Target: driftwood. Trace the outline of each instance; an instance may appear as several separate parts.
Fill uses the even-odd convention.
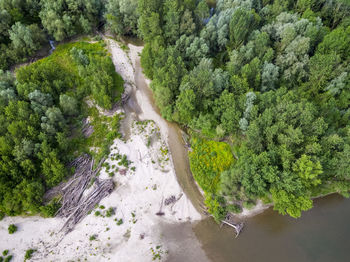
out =
[[[110,179],[100,181],[97,177],[98,184],[91,193],[90,193],[85,197],[82,200],[69,217],[61,229],[62,232],[68,233],[73,230],[76,224],[78,224],[88,213],[91,210],[104,198],[112,192],[114,188],[114,182]]]
[[[234,222],[234,217],[231,213],[227,213],[227,214],[224,220],[221,220],[221,223],[220,227],[225,224],[226,225],[231,227],[235,229],[236,236],[235,237],[237,238],[241,232],[244,226],[244,224],[243,222],[239,222],[239,223]],[[211,216],[206,207],[204,207],[200,202],[200,207],[203,211],[205,215],[208,215],[212,217],[214,216],[212,214]]]
[[[96,169],[93,170],[94,162],[89,155],[86,154],[74,160],[69,166],[76,169],[74,176],[61,188],[62,200],[62,205],[56,215],[62,217],[66,217],[67,220],[60,231],[68,234],[74,227],[77,224],[105,197],[109,195],[113,191],[114,185],[112,179],[100,180],[97,176],[102,166],[104,159],[101,160]],[[93,179],[96,179],[92,189],[88,194],[84,193]]]
[[[166,205],[166,206],[176,202],[176,197],[173,195],[169,197],[164,200],[164,205]]]
[[[223,225],[224,224],[227,225],[235,229],[236,233],[236,238],[238,237],[243,228],[244,224],[242,222],[238,223],[235,223],[234,220],[233,216],[229,213],[228,213],[225,218],[225,219],[221,221]]]
[[[158,216],[164,216],[165,214],[162,210],[163,205],[163,201],[164,197],[162,197],[162,198],[159,211],[155,214]]]
[[[178,197],[177,198],[173,195],[164,200],[165,207],[166,206],[171,205],[171,209],[170,207],[171,211],[178,200],[179,201],[183,195],[183,193],[180,193]]]

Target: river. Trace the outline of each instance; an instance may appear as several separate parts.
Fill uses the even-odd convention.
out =
[[[168,262],[186,261],[203,262],[207,260],[203,254],[203,250],[211,262],[263,262],[268,261],[275,262],[305,262],[342,262],[350,261],[350,248],[347,239],[350,234],[350,201],[338,195],[332,195],[324,198],[315,200],[313,209],[304,213],[300,219],[294,219],[290,217],[280,215],[271,208],[261,214],[245,219],[245,228],[239,237],[235,240],[233,230],[225,226],[221,228],[209,217],[195,224],[188,223],[176,225],[163,224],[163,240],[167,242],[171,248],[170,249]],[[200,202],[202,202],[202,197],[193,180],[189,167],[187,152],[183,142],[180,129],[176,124],[167,122],[169,148],[172,154],[178,180],[184,191],[197,209]],[[159,114],[158,110],[154,103],[152,93],[145,81],[141,67],[138,60],[135,73],[135,80],[137,89],[150,99],[154,110]],[[125,107],[126,112],[138,115],[140,111],[133,92],[128,103]]]

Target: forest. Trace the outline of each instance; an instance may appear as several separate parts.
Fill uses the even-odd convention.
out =
[[[8,72],[0,71],[0,120],[1,124],[0,135],[0,210],[7,215],[34,214],[40,212],[45,216],[54,215],[55,201],[44,207],[43,196],[46,191],[68,177],[74,171],[67,168],[67,164],[84,152],[89,152],[89,147],[102,148],[93,155],[97,162],[106,154],[114,138],[118,136],[119,122],[119,116],[109,119],[105,119],[99,116],[97,109],[88,107],[84,101],[87,96],[93,99],[98,106],[109,110],[113,104],[120,99],[123,82],[120,76],[116,74],[112,61],[105,51],[103,41],[92,44],[83,41],[59,46],[51,56],[16,70],[15,77]],[[88,115],[92,120],[92,125],[95,131],[93,135],[87,138],[82,135],[83,121]]]
[[[250,208],[259,200],[272,204],[279,213],[300,218],[301,212],[312,208],[314,198],[334,192],[347,196],[350,188],[350,75],[350,0],[112,0],[108,1],[98,0],[0,0],[0,68],[6,70],[32,56],[50,39],[60,41],[78,34],[92,33],[96,30],[106,30],[116,35],[141,38],[145,43],[141,58],[144,73],[152,80],[151,86],[156,103],[165,119],[179,123],[192,137],[189,157],[193,176],[205,192],[207,208],[218,222],[228,212],[240,212],[243,207]],[[103,107],[108,108],[113,104],[115,94],[111,88],[112,78],[111,62],[99,51],[92,55],[89,50],[78,47],[72,49],[67,56],[83,70],[66,70],[65,63],[50,65],[52,58],[17,70],[16,77],[4,71],[0,75],[0,150],[1,154],[0,209],[7,214],[16,214],[26,211],[37,211],[41,202],[37,194],[61,181],[68,171],[64,169],[67,146],[67,135],[71,111],[79,115],[82,97],[90,95]],[[84,83],[80,74],[92,77]],[[101,74],[90,74],[100,69]]]
[[[139,33],[146,43],[142,55],[142,65],[146,74],[152,81],[151,85],[157,105],[166,119],[180,123],[192,136],[192,150],[189,154],[193,175],[206,194],[206,203],[210,211],[217,220],[223,219],[227,211],[239,212],[242,207],[251,208],[259,198],[265,203],[272,203],[279,213],[297,217],[301,216],[301,212],[311,208],[315,197],[335,192],[348,196],[350,185],[350,133],[349,118],[350,80],[349,75],[350,63],[350,1],[306,0],[292,1],[242,0],[194,1],[138,1],[139,18],[138,23]],[[235,158],[227,157],[228,152]]]

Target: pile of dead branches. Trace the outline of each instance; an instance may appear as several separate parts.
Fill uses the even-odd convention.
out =
[[[62,200],[62,207],[57,211],[57,216],[68,218],[61,230],[66,233],[70,232],[74,227],[77,224],[105,197],[109,195],[113,191],[114,185],[112,179],[100,180],[97,176],[105,159],[101,160],[96,169],[93,169],[94,163],[93,159],[89,155],[85,154],[73,161],[69,166],[75,168],[75,174],[66,184],[61,190]],[[93,187],[87,192],[89,185]]]

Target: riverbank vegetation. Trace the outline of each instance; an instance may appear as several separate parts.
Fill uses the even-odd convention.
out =
[[[145,73],[151,80],[155,100],[164,118],[179,123],[194,133],[191,167],[195,177],[206,192],[209,208],[212,202],[218,214],[225,214],[225,210],[238,210],[243,206],[251,206],[258,198],[271,203],[278,212],[296,217],[312,206],[312,198],[334,192],[347,196],[350,185],[349,69],[350,39],[350,4],[348,0],[219,0],[215,1],[177,0],[112,0],[107,2],[92,0],[70,1],[33,0],[27,1],[0,0],[1,13],[0,40],[0,68],[6,69],[32,55],[42,46],[46,35],[59,41],[77,34],[90,32],[104,24],[109,31],[118,35],[137,36],[145,41],[141,61]],[[1,211],[11,214],[37,210],[31,203],[38,203],[45,189],[58,183],[68,173],[62,168],[71,155],[67,153],[73,145],[79,144],[79,140],[68,141],[71,119],[78,119],[84,97],[90,95],[99,106],[109,109],[118,98],[118,93],[113,88],[120,80],[112,73],[113,65],[101,47],[76,44],[62,53],[56,52],[48,58],[17,71],[17,81],[8,73],[1,72],[1,158]],[[209,166],[199,163],[198,159],[210,160]],[[223,155],[217,153],[216,147],[224,147]],[[215,158],[225,160],[218,167]],[[212,171],[206,176],[206,170]]]
[[[349,158],[350,147],[349,104],[350,5],[349,1],[327,1],[301,0],[295,1],[219,0],[215,3],[207,1],[158,0],[146,1],[139,0],[138,5],[138,32],[145,42],[145,47],[142,53],[142,64],[145,74],[151,79],[155,100],[162,114],[166,119],[178,122],[206,140],[193,139],[193,150],[190,154],[191,166],[194,176],[208,197],[209,209],[225,209],[215,213],[222,217],[226,210],[240,210],[239,206],[250,206],[258,199],[273,203],[276,211],[298,218],[303,210],[311,209],[313,197],[336,191],[346,196],[350,187]],[[124,30],[114,29],[120,33],[133,32],[127,21],[125,12],[119,25],[125,25]],[[229,145],[218,153],[214,145],[219,141],[240,141]],[[225,157],[231,150],[231,158],[224,158],[219,165],[214,158]]]
[[[57,206],[56,202],[47,207],[42,207],[44,191],[55,186],[68,176],[73,171],[66,168],[67,164],[84,152],[88,152],[96,157],[97,161],[109,153],[109,148],[115,137],[119,136],[118,132],[120,116],[110,117],[101,116],[93,104],[90,108],[85,101],[93,101],[100,107],[104,109],[111,109],[112,105],[120,99],[123,88],[123,81],[120,76],[116,74],[111,58],[107,55],[103,41],[92,44],[85,42],[76,42],[58,46],[55,52],[48,57],[26,66],[19,68],[15,73],[15,78],[12,74],[0,71],[0,119],[1,123],[0,136],[0,210],[8,215],[29,214],[34,214],[42,211],[45,216],[53,213],[52,206]],[[91,125],[94,132],[86,137],[82,133],[83,124],[86,118],[90,119]]]

